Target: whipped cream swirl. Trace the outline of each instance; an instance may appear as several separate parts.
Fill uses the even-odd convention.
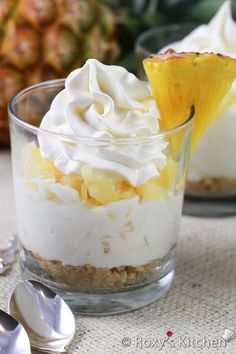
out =
[[[208,24],[201,25],[195,29],[188,35],[182,40],[174,43],[169,44],[168,47],[178,51],[188,51],[211,52],[219,53],[233,57],[236,57],[236,24],[232,18],[231,7],[231,2],[227,0],[222,5],[218,11]]]
[[[94,168],[105,171],[110,171],[112,175],[124,176],[133,186],[143,183],[154,176],[159,176],[158,170],[164,167],[166,158],[165,151],[167,144],[162,138],[156,137],[147,142],[138,141],[119,144],[119,138],[146,137],[155,134],[159,131],[158,114],[148,83],[140,80],[123,68],[118,66],[107,66],[94,59],[89,59],[83,67],[72,72],[66,79],[65,88],[54,99],[49,110],[43,119],[40,128],[57,133],[71,135],[77,137],[95,138],[89,141],[69,141],[59,139],[40,132],[38,137],[42,155],[53,161],[58,169],[66,173],[79,172],[82,165],[87,164]],[[96,141],[97,138],[102,138],[102,142]]]

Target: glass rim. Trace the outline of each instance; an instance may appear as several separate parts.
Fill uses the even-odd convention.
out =
[[[188,28],[193,30],[198,26],[196,23],[192,22],[186,22],[184,23],[176,23],[168,25],[168,24],[153,27],[141,33],[136,40],[135,47],[135,51],[138,51],[136,50],[141,49],[143,53],[144,52],[146,56],[153,54],[153,53],[143,46],[143,41],[145,41],[148,37],[149,36],[155,34],[156,32],[167,31],[176,31],[180,29]]]
[[[13,105],[22,97],[26,94],[38,88],[47,88],[59,86],[64,84],[66,79],[64,78],[62,79],[50,80],[31,85],[20,91],[13,96],[8,103],[8,113],[10,120],[20,127],[31,133],[35,135],[41,134],[50,136],[52,138],[56,138],[60,140],[64,140],[78,142],[89,143],[93,142],[98,143],[127,143],[148,142],[153,140],[157,138],[163,137],[175,134],[187,127],[192,123],[194,116],[193,105],[190,109],[190,113],[188,117],[185,121],[178,125],[170,129],[161,131],[157,133],[153,134],[140,136],[120,137],[101,137],[83,136],[68,134],[64,134],[55,132],[38,127],[24,121],[18,116],[14,110]]]

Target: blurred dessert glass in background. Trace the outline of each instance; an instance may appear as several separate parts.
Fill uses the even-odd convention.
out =
[[[190,203],[185,205],[184,211],[188,213],[195,214],[212,215],[234,213],[236,212],[236,207],[234,199],[236,195],[236,136],[235,132],[236,126],[236,83],[234,83],[230,91],[225,98],[218,112],[219,119],[214,122],[206,131],[196,149],[191,156],[187,180],[186,196],[191,198],[186,200]],[[164,28],[158,28],[143,34],[138,40],[136,46],[136,53],[138,60],[138,71],[142,78],[144,73],[140,67],[142,58],[153,52],[163,51],[168,48],[181,51],[213,52],[236,57],[236,24],[232,18],[230,1],[225,1],[221,7],[212,19],[207,25],[201,25],[193,30],[193,25],[175,25]],[[205,201],[201,206],[201,200]]]

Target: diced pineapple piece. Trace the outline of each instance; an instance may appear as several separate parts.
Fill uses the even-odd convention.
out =
[[[154,201],[165,198],[168,191],[159,184],[159,179],[158,177],[154,177],[147,182],[143,184],[136,187],[136,189],[141,198],[145,200]]]
[[[136,190],[142,199],[149,200],[153,200],[151,201],[162,199],[166,197],[168,192],[173,189],[174,185],[178,182],[177,179],[177,163],[170,158],[168,158],[166,162],[166,164],[165,168],[160,171],[160,175],[151,179],[145,183],[136,187]]]
[[[87,184],[92,182],[94,178],[93,174],[93,170],[91,166],[87,165],[83,165],[80,170],[81,176],[82,178]]]
[[[55,178],[56,174],[57,174],[57,170],[53,163],[53,162],[50,161],[42,157],[40,151],[34,143],[30,143],[25,146],[23,150],[23,154],[22,158],[23,164],[23,175],[25,179],[29,180],[35,177],[40,176],[44,179]]]
[[[101,203],[98,202],[98,201],[91,197],[88,197],[87,202],[89,206],[94,207],[102,205],[101,204]]]
[[[71,173],[73,174],[66,175],[62,175],[61,178],[59,178],[58,182],[62,184],[70,187],[78,191],[79,192],[81,188],[82,180],[81,176],[77,174]]]
[[[81,185],[80,196],[83,201],[87,202],[88,198],[88,191],[87,187],[83,182]]]
[[[122,180],[120,183],[119,187],[120,191],[120,199],[129,199],[133,198],[136,194],[135,188],[134,187],[130,185],[128,181]]]
[[[94,180],[88,187],[89,194],[95,199],[102,204],[105,204],[119,200],[120,198],[119,190],[117,190],[116,185],[114,182],[109,179],[97,179],[95,178]]]
[[[120,200],[134,197],[136,194],[135,190],[128,182],[121,178],[117,178],[108,172],[100,171],[102,170],[95,169],[87,165],[83,165],[81,169],[81,175],[88,189],[89,196],[93,198],[96,202],[103,205],[112,202]]]
[[[171,189],[176,181],[178,169],[177,171],[177,163],[170,158],[167,158],[166,165],[164,169],[160,171],[160,175],[158,179],[159,183],[159,185],[165,188]]]

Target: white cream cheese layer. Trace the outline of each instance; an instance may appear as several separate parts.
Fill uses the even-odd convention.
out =
[[[182,196],[169,196],[166,200],[139,202],[137,197],[127,200],[122,200],[94,208],[89,208],[78,200],[77,192],[69,187],[57,184],[49,180],[42,182],[40,192],[27,187],[21,179],[16,178],[16,190],[18,229],[19,238],[25,248],[48,260],[57,260],[70,265],[79,266],[90,264],[96,267],[115,267],[123,265],[138,266],[153,260],[164,257],[175,243],[178,233],[182,207]],[[48,191],[57,194],[58,200],[54,201],[47,200]]]
[[[223,177],[236,178],[236,104],[227,107],[217,121],[212,124],[207,130],[192,156],[190,162],[188,179],[192,181],[197,181],[205,177]],[[187,51],[210,52],[220,53],[226,55],[236,58],[236,24],[232,18],[230,1],[225,1],[216,14],[208,24],[199,26],[182,40],[168,45],[168,47],[178,51]],[[234,83],[229,93],[233,102],[236,102],[236,83]]]
[[[198,181],[204,177],[214,177],[219,178],[223,177],[228,178],[236,178],[236,104],[227,109],[221,117],[211,126],[207,130],[198,145],[190,160],[188,176],[188,180],[194,181]]]
[[[158,115],[155,103],[152,98],[150,88],[147,82],[142,81],[122,67],[105,65],[94,59],[89,59],[83,67],[72,72],[67,78],[65,84],[65,89],[58,94],[53,101],[50,109],[43,119],[40,128],[62,134],[67,134],[77,137],[87,137],[92,138],[91,142],[84,143],[68,142],[53,138],[41,133],[38,137],[42,155],[53,161],[58,169],[66,173],[79,172],[82,165],[87,164],[95,168],[105,171],[109,171],[126,179],[134,186],[145,182],[154,176],[159,176],[158,169],[163,168],[166,159],[165,152],[166,144],[162,138],[156,138],[153,144],[133,143],[116,144],[114,139],[135,137],[140,138],[156,134],[159,130]],[[95,144],[95,138],[107,138],[107,144]]]

